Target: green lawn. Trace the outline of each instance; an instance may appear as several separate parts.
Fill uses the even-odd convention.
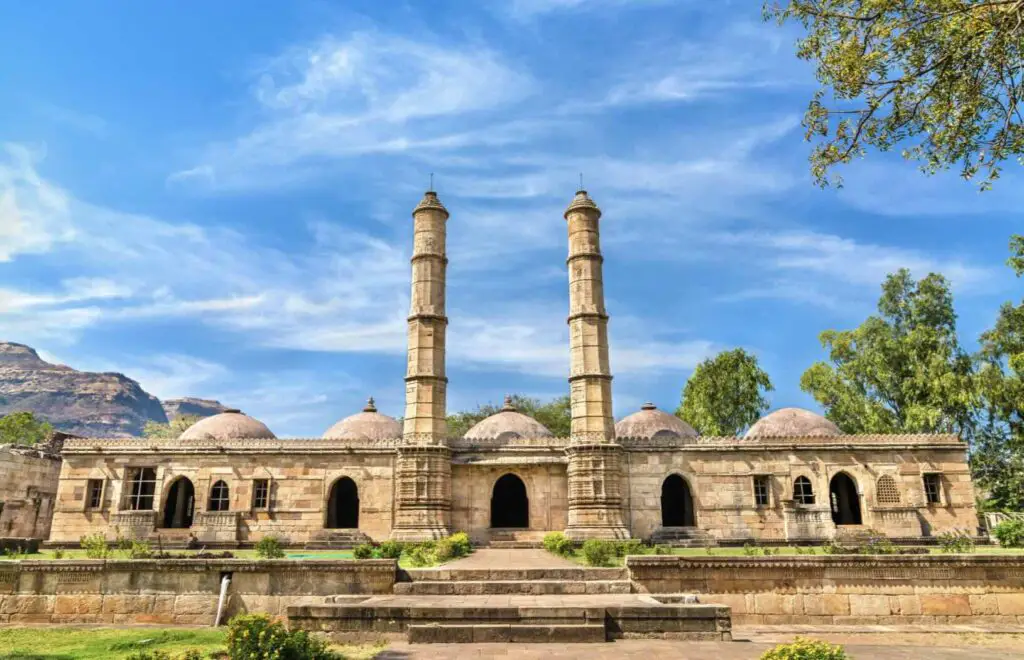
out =
[[[67,627],[8,627],[0,629],[0,660],[122,660],[132,654],[145,650],[160,650],[176,656],[190,649],[195,649],[210,657],[218,657],[225,652],[225,629],[161,628],[130,628],[126,629]],[[332,647],[347,659],[367,660],[379,654],[383,647],[378,645]]]

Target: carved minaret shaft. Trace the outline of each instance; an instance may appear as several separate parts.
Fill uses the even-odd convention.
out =
[[[396,468],[397,490],[395,523],[392,535],[394,539],[415,541],[441,538],[449,533],[451,508],[450,453],[446,441],[446,404],[445,343],[447,320],[445,312],[446,242],[446,224],[449,214],[434,192],[428,192],[413,211],[414,237],[412,264],[411,310],[408,319],[408,359],[406,381],[406,402],[402,443],[399,449]]]
[[[568,225],[569,249],[568,263],[570,294],[570,352],[571,437],[568,451],[569,521],[566,533],[570,538],[624,538],[630,536],[623,521],[621,489],[621,447],[615,443],[607,328],[608,316],[605,310],[599,232],[600,210],[584,191],[580,189],[564,214]]]

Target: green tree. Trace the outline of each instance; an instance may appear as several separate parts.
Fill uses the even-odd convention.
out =
[[[1024,301],[1017,305],[1008,302],[1002,306],[994,327],[980,337],[979,364],[977,382],[983,405],[979,413],[979,429],[971,454],[972,471],[979,486],[988,492],[987,507],[999,509],[1024,509]],[[1024,275],[1024,238],[1016,237],[1011,242],[1011,258],[1009,263],[1019,277]]]
[[[570,400],[568,395],[556,398],[547,402],[517,394],[511,396],[512,405],[520,412],[535,419],[546,427],[557,437],[569,437],[571,421]],[[490,404],[483,404],[473,411],[465,411],[452,414],[447,416],[448,433],[449,437],[461,437],[474,425],[486,418],[501,411],[501,407]]]
[[[760,418],[768,410],[768,401],[764,395],[774,389],[767,373],[760,368],[756,356],[746,353],[741,347],[733,350],[720,352],[716,357],[707,359],[697,366],[685,385],[676,415],[688,423],[702,435],[723,436],[737,435]]]
[[[202,418],[196,415],[182,415],[172,419],[167,423],[147,421],[143,429],[143,437],[149,438],[168,439],[173,439],[179,437],[183,432]]]
[[[54,430],[53,426],[47,421],[37,418],[32,412],[24,411],[17,411],[0,417],[0,444],[13,444],[32,445],[47,441],[50,437]]]
[[[878,305],[879,315],[869,317],[858,328],[848,331],[827,330],[820,335],[821,344],[829,351],[830,363],[820,362],[813,365],[801,376],[801,387],[825,407],[827,417],[847,433],[970,432],[975,403],[972,360],[959,346],[956,329],[956,316],[948,283],[941,275],[930,274],[916,283],[905,268],[886,278]]]
[[[819,139],[810,157],[812,174],[820,185],[828,185],[830,169],[864,155],[869,148],[886,151],[899,146],[905,159],[917,161],[928,174],[956,166],[966,180],[980,174],[982,188],[988,188],[999,176],[1004,161],[1024,155],[1024,0],[786,0],[765,5],[764,18],[801,23],[806,33],[797,43],[797,56],[814,64],[820,88],[811,99],[804,120],[807,140]]]

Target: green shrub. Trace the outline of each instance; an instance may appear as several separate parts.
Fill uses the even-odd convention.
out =
[[[573,555],[575,548],[574,543],[561,532],[556,531],[547,533],[543,539],[543,546],[547,551],[560,556],[567,557]]]
[[[455,545],[450,538],[444,538],[435,542],[432,555],[435,563],[441,563],[449,561],[456,556],[456,552]]]
[[[368,543],[357,545],[353,550],[353,556],[357,559],[369,559],[373,557],[375,549],[373,545]]]
[[[1024,547],[1024,520],[1020,519],[1007,519],[997,525],[992,532],[1002,547]]]
[[[822,546],[822,552],[827,555],[846,554],[847,550],[836,542],[834,539],[830,539],[827,543]]]
[[[286,557],[279,538],[273,535],[269,535],[262,538],[256,543],[255,550],[258,557],[262,559],[278,559]]]
[[[464,532],[459,532],[452,535],[449,539],[453,545],[455,556],[460,557],[466,556],[472,552],[472,545],[468,534]]]
[[[624,557],[628,555],[640,555],[647,554],[647,547],[639,539],[628,539],[628,540],[617,542],[615,544],[615,555],[618,557]]]
[[[127,656],[126,660],[172,660],[172,656],[168,652],[157,649],[155,650],[147,650],[135,652]]]
[[[742,551],[744,556],[755,556],[759,554],[759,548],[755,545],[750,542],[746,542],[743,546]]]
[[[132,540],[127,550],[128,557],[132,559],[147,559],[152,558],[154,554],[148,541],[138,540]]]
[[[379,547],[379,553],[382,558],[393,559],[398,559],[402,556],[404,549],[404,545],[400,541],[389,540],[381,543]]]
[[[232,660],[343,660],[341,656],[329,650],[326,643],[304,631],[288,631],[281,622],[272,620],[265,615],[238,615],[229,622],[227,635],[228,657]]]
[[[883,555],[900,554],[899,548],[893,544],[891,540],[882,533],[875,530],[868,530],[869,535],[864,544],[859,547],[859,554],[876,555]]]
[[[829,644],[825,642],[801,637],[796,637],[793,643],[779,645],[761,655],[759,660],[849,660],[841,646]]]
[[[615,544],[612,542],[594,539],[591,539],[584,542],[582,549],[582,553],[585,560],[590,566],[606,566],[610,564],[610,559],[615,553]]]
[[[975,548],[975,542],[969,535],[954,530],[941,533],[938,537],[941,552],[948,553],[964,554],[973,552]]]
[[[53,552],[53,557],[55,560],[59,560],[63,559],[65,555],[65,551],[62,549],[55,549]]]
[[[672,553],[671,547],[668,545],[655,545],[652,550],[654,555],[671,555]]]
[[[422,543],[413,545],[407,546],[404,555],[412,567],[421,567],[428,566],[434,563],[433,544],[427,543]]]
[[[111,551],[103,534],[98,532],[93,534],[84,536],[80,538],[80,543],[81,547],[85,552],[87,558],[94,559],[104,559],[109,557]]]

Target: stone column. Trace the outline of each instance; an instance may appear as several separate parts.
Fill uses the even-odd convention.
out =
[[[600,210],[584,190],[579,190],[565,213],[568,226],[569,248],[568,265],[570,293],[569,317],[571,361],[570,365],[571,429],[568,457],[568,526],[565,533],[572,539],[600,538],[609,539],[628,538],[629,533],[623,519],[621,485],[622,481],[622,448],[615,441],[607,328],[608,316],[605,310],[599,232]]]
[[[395,526],[391,538],[406,541],[418,541],[440,538],[450,533],[451,501],[451,462],[446,440],[446,405],[445,342],[447,319],[445,314],[446,224],[449,214],[433,191],[427,192],[413,212],[414,230],[412,265],[411,311],[408,320],[408,358],[406,382],[406,402],[402,443],[399,448],[396,467],[397,493]]]

